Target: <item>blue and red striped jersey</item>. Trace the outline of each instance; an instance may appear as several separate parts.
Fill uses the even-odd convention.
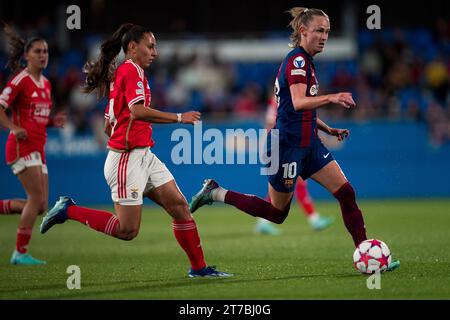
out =
[[[281,64],[275,83],[275,94],[277,98],[278,108],[276,124],[274,128],[279,130],[280,138],[280,143],[295,147],[307,147],[311,145],[312,139],[317,138],[316,110],[306,110],[296,111],[294,108],[290,91],[290,85],[298,83],[302,83],[306,84],[306,97],[317,96],[319,87],[312,56],[307,53],[302,47],[297,47],[289,52]]]

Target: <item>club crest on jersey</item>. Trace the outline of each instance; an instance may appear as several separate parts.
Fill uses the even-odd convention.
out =
[[[301,56],[299,56],[294,59],[293,63],[296,68],[303,68],[305,65],[305,59]]]
[[[139,95],[143,94],[144,92],[144,86],[142,82],[143,81],[139,81],[137,84],[137,87],[140,88],[136,90],[136,94]]]
[[[293,185],[293,179],[285,179],[285,180],[284,184],[286,188],[291,188]]]
[[[316,85],[312,85],[310,89],[310,95],[312,96],[316,96],[318,93],[318,86]]]

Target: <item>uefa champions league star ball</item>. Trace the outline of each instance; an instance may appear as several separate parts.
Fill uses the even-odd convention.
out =
[[[371,274],[378,271],[381,273],[387,270],[388,266],[391,261],[391,254],[389,249],[387,245],[382,241],[375,239],[370,239],[362,242],[359,245],[355,250],[353,255],[353,259],[354,265],[359,272],[366,274]]]

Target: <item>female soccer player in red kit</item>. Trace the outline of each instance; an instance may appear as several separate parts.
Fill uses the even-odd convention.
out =
[[[101,45],[101,53],[97,61],[86,65],[87,78],[85,92],[97,91],[102,98],[109,92],[109,101],[105,115],[105,131],[109,137],[108,147],[109,151],[104,168],[104,175],[111,190],[111,194],[117,216],[105,211],[95,210],[78,206],[69,197],[62,197],[43,219],[40,231],[44,233],[57,223],[62,223],[68,219],[78,221],[98,231],[123,240],[131,240],[137,236],[140,226],[143,197],[147,197],[163,207],[173,219],[173,232],[179,244],[186,253],[191,263],[191,268],[188,273],[189,277],[228,277],[232,274],[219,271],[212,267],[206,265],[196,224],[192,217],[186,200],[180,191],[172,175],[167,168],[150,150],[153,145],[151,123],[176,123],[193,124],[200,119],[200,112],[191,111],[181,114],[163,112],[150,108],[151,93],[144,71],[157,57],[156,39],[151,31],[143,27],[131,24],[124,24],[107,40]],[[125,61],[114,71],[113,65],[122,48],[125,53]]]
[[[50,124],[61,128],[65,121],[65,116],[61,113],[57,114],[54,118],[50,118],[52,105],[51,94],[51,84],[42,74],[43,70],[47,67],[49,56],[47,43],[44,39],[35,37],[25,41],[9,28],[5,26],[5,30],[11,50],[8,65],[15,74],[6,85],[0,97],[0,125],[9,129],[10,133],[6,143],[6,161],[21,183],[27,195],[27,199],[0,200],[0,213],[21,213],[17,235],[16,248],[13,253],[10,262],[14,264],[44,264],[44,261],[33,258],[26,250],[31,238],[32,229],[38,214],[42,214],[47,210],[48,196],[48,172],[45,159],[44,148],[46,140],[46,129]],[[12,120],[8,119],[5,112],[6,108],[12,111]],[[24,69],[20,63],[23,56],[28,65]]]
[[[327,189],[339,202],[345,226],[350,234],[356,247],[363,241],[367,239],[365,225],[362,213],[357,204],[355,191],[337,163],[318,137],[317,131],[320,130],[341,140],[348,135],[348,130],[331,128],[317,117],[316,109],[330,103],[349,109],[356,106],[351,93],[345,92],[334,94],[318,95],[319,85],[314,64],[313,57],[324,50],[330,29],[329,17],[322,10],[296,7],[289,10],[293,18],[290,24],[293,30],[290,38],[292,49],[281,63],[275,83],[275,92],[278,102],[278,111],[274,134],[279,136],[279,150],[271,150],[271,144],[268,140],[268,152],[279,152],[279,170],[268,177],[269,182],[268,186],[271,203],[253,195],[244,194],[222,188],[212,179],[206,180],[202,189],[191,199],[190,208],[192,213],[205,204],[211,204],[215,201],[227,203],[250,215],[263,218],[279,224],[285,220],[288,214],[296,180],[300,176],[303,180],[311,178]],[[392,261],[387,270],[393,270],[400,266],[399,261]],[[271,139],[270,133],[267,140]]]

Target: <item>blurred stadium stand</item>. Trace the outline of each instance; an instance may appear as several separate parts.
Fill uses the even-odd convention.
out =
[[[357,109],[350,111],[331,106],[319,110],[321,118],[333,125],[354,127],[350,139],[343,149],[334,152],[348,176],[358,185],[360,196],[376,197],[401,196],[450,196],[450,189],[444,183],[434,185],[426,174],[439,180],[438,170],[443,171],[447,182],[450,171],[441,159],[450,160],[450,96],[449,92],[450,42],[449,3],[444,1],[429,1],[426,6],[408,6],[404,3],[379,2],[382,14],[382,30],[368,30],[365,26],[367,16],[365,8],[372,3],[351,1],[336,2],[316,1],[291,2],[287,1],[247,1],[234,6],[228,2],[210,4],[200,1],[176,5],[160,4],[156,7],[133,0],[121,3],[98,0],[73,2],[82,8],[82,30],[69,31],[65,27],[65,8],[69,5],[58,1],[47,1],[40,5],[22,1],[0,2],[0,17],[16,28],[23,36],[40,35],[49,40],[50,62],[45,74],[52,80],[56,108],[69,111],[69,123],[62,133],[51,132],[47,146],[52,183],[51,196],[67,188],[67,181],[77,184],[77,189],[67,191],[74,194],[84,194],[86,180],[94,184],[91,190],[103,190],[102,195],[82,196],[88,202],[109,203],[108,191],[102,176],[105,138],[102,132],[104,101],[80,93],[79,87],[83,80],[82,67],[85,61],[96,57],[100,43],[122,23],[129,21],[147,25],[156,33],[160,58],[147,72],[151,83],[153,107],[172,112],[183,112],[194,108],[202,112],[205,123],[212,121],[226,127],[243,126],[262,126],[267,101],[272,93],[274,79],[283,56],[288,52],[289,16],[283,12],[295,5],[323,8],[330,15],[332,31],[324,54],[316,56],[321,94],[351,90],[358,105]],[[160,141],[154,151],[170,166],[186,194],[190,195],[208,173],[220,179],[221,174],[229,186],[234,186],[222,170],[218,173],[208,166],[200,166],[196,172],[185,172],[182,167],[173,167],[165,155],[171,145],[166,143],[173,126],[164,127],[158,126],[155,134]],[[247,185],[241,180],[236,188],[248,192],[265,193],[265,181],[256,168],[237,171],[238,175],[247,174],[249,182],[257,175],[262,181],[259,187]],[[10,186],[18,183],[4,164],[0,170],[2,179],[0,193],[17,195],[21,190]],[[0,71],[0,87],[3,88],[10,74],[3,67]],[[312,187],[313,196],[326,197],[319,188]],[[5,51],[0,52],[0,65],[6,65]],[[7,132],[2,130],[0,137],[5,142]],[[182,182],[196,181],[194,188]],[[58,155],[66,147],[72,151]],[[66,176],[68,166],[73,176]],[[387,147],[379,149],[380,141]],[[2,146],[0,157],[5,158]],[[96,182],[91,178],[95,172]],[[131,6],[140,10],[129,10]]]

